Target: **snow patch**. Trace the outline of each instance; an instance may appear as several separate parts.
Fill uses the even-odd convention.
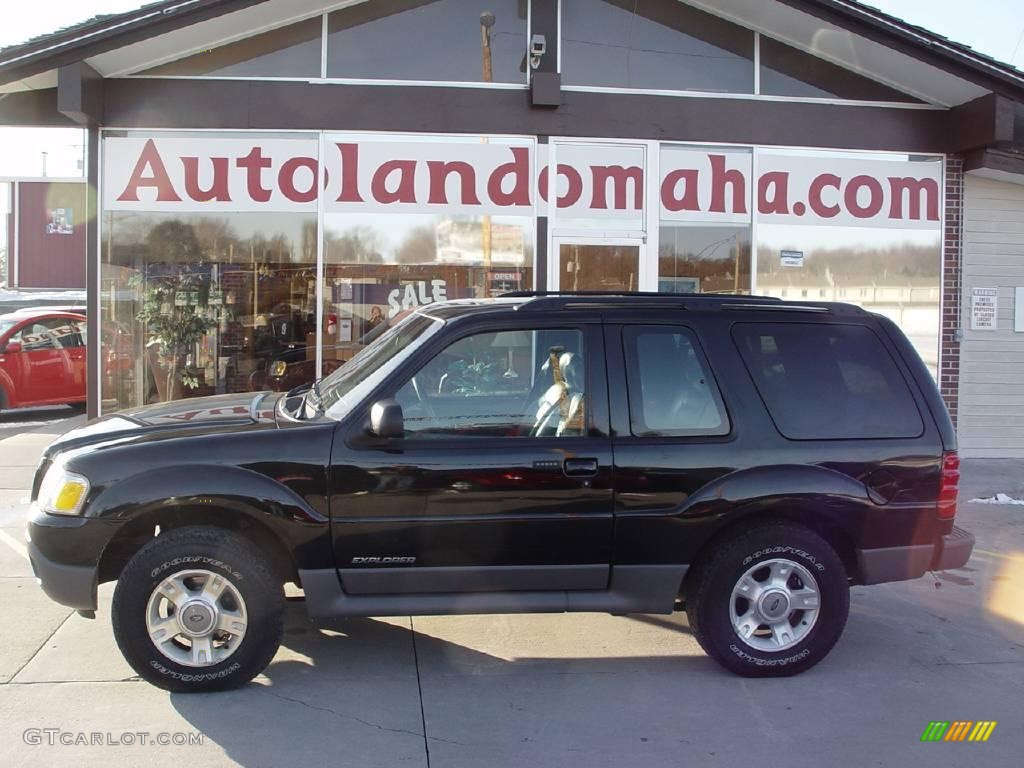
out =
[[[1014,498],[1004,493],[998,493],[991,497],[971,499],[969,503],[1004,505],[1020,505],[1024,506],[1024,499],[1020,499]]]

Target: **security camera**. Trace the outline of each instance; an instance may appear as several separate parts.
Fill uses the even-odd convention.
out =
[[[531,39],[530,50],[530,63],[532,68],[535,69],[539,68],[541,58],[546,52],[546,37],[542,34],[534,34]]]

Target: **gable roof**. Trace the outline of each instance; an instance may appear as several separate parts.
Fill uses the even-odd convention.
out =
[[[99,15],[51,33],[35,37],[23,43],[0,48],[0,85],[37,74],[141,39],[154,37],[169,31],[238,10],[263,3],[268,0],[161,0],[124,13]]]
[[[747,0],[683,0],[688,3],[772,36],[772,22],[784,29],[778,36],[782,41],[799,44],[799,40],[787,39],[785,24],[799,16],[805,27],[810,16],[822,25],[848,32],[866,45],[891,49],[891,61],[914,59],[936,69],[931,77],[917,77],[922,83],[935,83],[938,76],[962,83],[962,87],[950,87],[943,96],[927,99],[939,104],[960,104],[991,90],[1024,103],[1024,72],[926,29],[854,0],[761,0],[753,5]],[[55,70],[63,65],[96,57],[110,58],[116,50],[139,44],[240,11],[263,5],[264,13],[256,14],[266,19],[276,13],[282,22],[312,15],[344,4],[335,0],[161,0],[126,13],[103,15],[23,43],[0,49],[0,87],[23,81],[25,89],[55,85]],[[833,63],[852,64],[833,58]]]

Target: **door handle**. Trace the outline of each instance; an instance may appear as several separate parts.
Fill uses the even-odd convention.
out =
[[[577,458],[573,459],[565,459],[563,466],[564,472],[566,476],[593,476],[598,473],[599,465],[598,460],[594,458]]]

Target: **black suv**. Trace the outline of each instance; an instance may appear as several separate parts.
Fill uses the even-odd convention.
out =
[[[791,675],[817,664],[837,641],[848,616],[850,585],[909,579],[967,563],[975,540],[953,523],[959,474],[954,431],[933,379],[903,334],[886,318],[842,304],[794,304],[752,297],[562,294],[441,302],[416,311],[319,384],[284,394],[231,395],[157,405],[106,416],[62,437],[47,449],[36,474],[29,531],[32,565],[49,597],[92,617],[100,582],[117,580],[112,616],[117,643],[136,672],[157,686],[182,691],[225,689],[245,683],[267,666],[281,641],[285,582],[301,586],[312,617],[533,612],[688,613],[690,627],[704,649],[727,669],[746,676]]]

